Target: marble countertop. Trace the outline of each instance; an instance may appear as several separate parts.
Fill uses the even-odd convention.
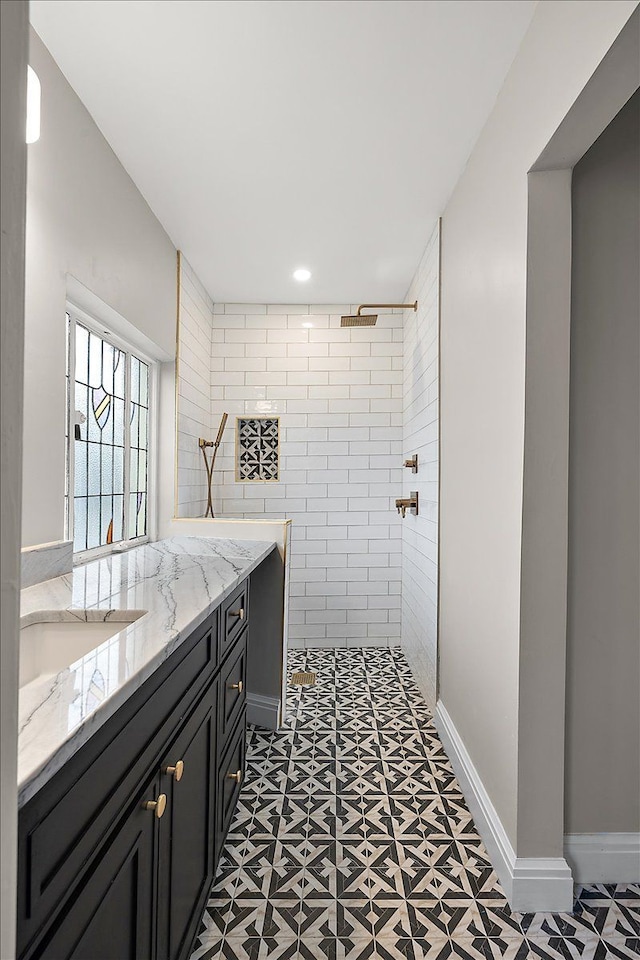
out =
[[[275,547],[274,542],[197,537],[177,537],[152,543],[75,567],[72,573],[24,589],[21,594],[21,627],[42,620],[122,620],[121,610],[144,614],[59,673],[42,675],[23,686],[19,693],[18,802],[21,807],[116,710]]]

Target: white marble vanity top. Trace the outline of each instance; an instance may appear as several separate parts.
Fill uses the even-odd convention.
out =
[[[18,781],[19,805],[23,805],[114,712],[275,547],[273,542],[198,537],[177,537],[152,543],[74,568],[72,573],[23,589],[21,599],[21,626],[38,621],[38,613],[46,610],[46,620],[118,620],[117,611],[147,611],[137,621],[125,625],[115,635],[58,674],[40,677],[20,689],[19,698]]]

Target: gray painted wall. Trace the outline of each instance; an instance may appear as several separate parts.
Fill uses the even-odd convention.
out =
[[[22,411],[23,346],[24,342],[24,259],[26,168],[25,117],[28,38],[28,4],[22,0],[6,0],[0,4],[1,70],[1,209],[0,412],[2,495],[0,499],[1,551],[0,690],[0,879],[1,894],[0,957],[7,960],[15,955],[17,782],[18,621],[19,617]]]
[[[519,687],[527,682],[528,662],[520,662],[520,643],[527,262],[527,175],[637,6],[635,0],[576,0],[570,3],[540,3],[494,107],[442,217],[440,606],[440,698],[449,713],[510,840],[519,854],[518,819],[524,796],[518,788],[519,736],[531,719],[519,709]],[[526,856],[550,856],[535,831],[527,839]],[[544,776],[537,789],[544,793]]]
[[[640,306],[638,267],[640,260],[640,125],[640,93],[636,93],[578,164],[573,175],[573,240],[570,415],[568,629],[567,636],[566,833],[633,832],[640,830],[640,715],[639,566]]]
[[[42,84],[42,128],[40,140],[29,150],[27,193],[23,527],[23,546],[59,540],[64,537],[65,431],[65,305],[69,275],[74,278],[171,357],[175,356],[176,316],[176,251],[164,230],[37,34],[31,29],[29,58]],[[41,463],[46,463],[47,482],[42,484]]]

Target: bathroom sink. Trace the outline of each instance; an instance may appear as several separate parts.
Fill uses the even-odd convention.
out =
[[[30,616],[20,630],[20,651],[19,686],[23,687],[40,677],[53,676],[76,662],[145,614],[144,610],[110,611],[105,621],[105,612],[78,610],[61,616],[60,612],[50,614],[43,612]]]

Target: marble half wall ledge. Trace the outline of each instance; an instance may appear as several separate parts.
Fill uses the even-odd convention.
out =
[[[23,548],[21,552],[21,587],[25,588],[71,573],[73,566],[73,540],[61,540]]]

